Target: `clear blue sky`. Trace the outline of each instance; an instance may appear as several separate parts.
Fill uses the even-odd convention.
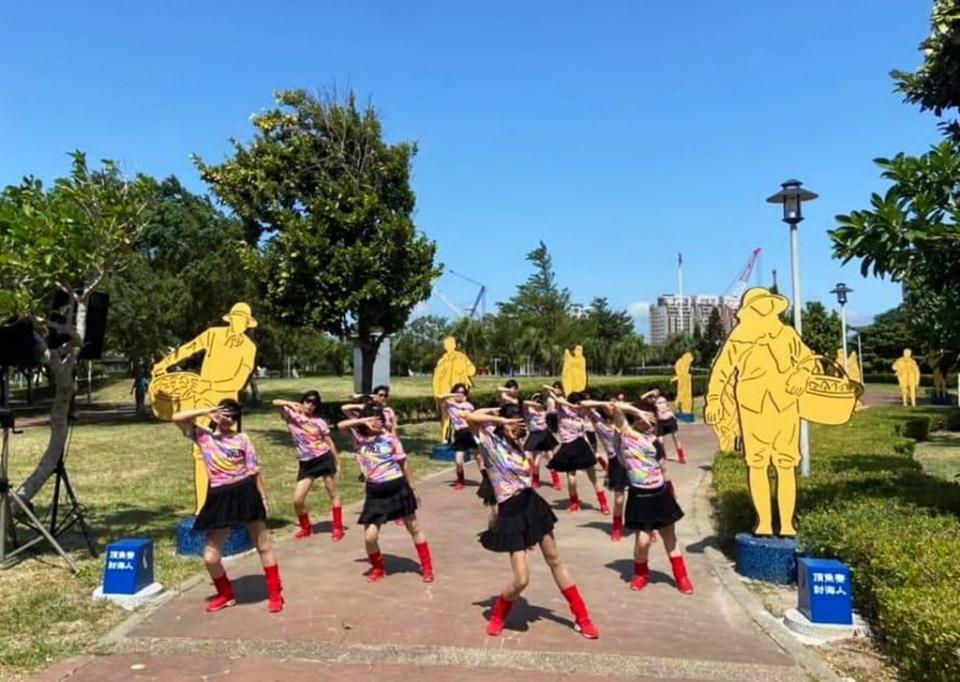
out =
[[[788,237],[778,209],[763,202],[787,177],[797,177],[822,196],[808,207],[801,234],[802,295],[832,301],[829,290],[842,278],[855,289],[848,311],[857,322],[898,303],[896,285],[860,278],[856,269],[831,260],[827,231],[836,215],[865,205],[871,192],[881,188],[871,158],[903,151],[918,153],[937,140],[936,122],[893,94],[890,68],[914,69],[922,58],[916,47],[927,33],[930,2],[897,0],[618,2],[393,2],[196,3],[19,3],[6,7],[0,29],[0,185],[30,173],[46,179],[67,171],[67,150],[82,148],[95,158],[118,158],[130,173],[176,174],[195,191],[206,191],[188,158],[192,152],[214,162],[228,152],[227,138],[250,136],[249,114],[271,106],[271,92],[280,88],[351,86],[381,110],[390,140],[415,139],[421,148],[414,165],[418,226],[439,243],[440,259],[451,268],[488,283],[491,302],[505,299],[529,272],[524,256],[542,237],[553,252],[558,276],[580,302],[605,294],[615,305],[635,308],[676,287],[676,252],[685,254],[685,292],[723,293],[756,245],[763,248],[763,283],[776,267],[783,285],[789,281]],[[448,275],[439,288],[458,304],[472,298],[471,286]],[[430,310],[445,310],[434,298]]]

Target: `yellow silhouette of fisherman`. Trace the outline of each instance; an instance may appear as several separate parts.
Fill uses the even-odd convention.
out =
[[[169,420],[176,411],[216,406],[223,398],[237,399],[255,367],[256,345],[246,334],[247,330],[258,326],[248,303],[235,303],[223,319],[228,325],[209,328],[192,340],[184,344],[155,364],[152,369],[152,378],[149,389],[153,412],[160,419]],[[202,507],[206,498],[208,483],[206,471],[199,448],[194,446],[193,454],[195,462],[194,473],[197,513]],[[199,375],[191,372],[167,373],[167,369],[199,353],[204,353]]]
[[[444,339],[443,344],[445,352],[439,359],[435,367],[432,384],[433,393],[435,397],[449,394],[453,386],[459,382],[470,388],[473,384],[473,378],[476,374],[476,367],[465,353],[457,349],[456,338],[449,336]],[[440,414],[441,422],[441,440],[446,439],[449,426],[448,415],[441,402],[437,400],[437,408]]]
[[[686,351],[676,362],[674,366],[675,375],[670,381],[677,384],[677,389],[675,402],[679,411],[683,413],[692,413],[694,408],[691,368],[694,359],[692,353]]]
[[[862,373],[860,368],[858,355],[856,351],[851,351],[846,362],[844,360],[843,348],[837,348],[836,359],[837,364],[845,369],[848,377],[853,381],[862,385]],[[859,410],[862,406],[862,402],[858,395],[855,408]]]
[[[937,398],[942,398],[948,395],[947,381],[941,366],[941,355],[935,351],[929,351],[926,356],[928,365],[931,367],[933,380],[933,395]]]
[[[893,363],[892,368],[897,377],[902,399],[903,406],[916,406],[916,395],[920,380],[920,373],[919,366],[913,358],[911,349],[908,348],[903,351],[903,355]]]
[[[561,376],[561,381],[565,395],[569,395],[573,392],[578,392],[586,390],[587,382],[586,359],[583,353],[583,349],[582,345],[576,345],[571,353],[568,349],[564,349],[564,361]]]
[[[790,305],[785,298],[758,286],[745,292],[737,315],[738,323],[731,332],[713,363],[706,399],[705,422],[718,425],[724,417],[723,395],[732,383],[747,467],[750,492],[758,521],[754,531],[758,535],[773,535],[769,467],[773,464],[777,475],[777,499],[780,522],[780,536],[795,537],[796,470],[801,460],[799,445],[800,417],[799,396],[806,390],[815,357],[793,328],[784,325],[779,316]]]

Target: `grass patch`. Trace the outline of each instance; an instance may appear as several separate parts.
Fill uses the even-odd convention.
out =
[[[922,467],[924,471],[945,481],[956,482],[960,476],[960,433],[946,432],[941,431],[931,434],[926,442],[918,443],[915,449],[914,457]]]
[[[86,510],[101,551],[106,543],[128,535],[155,539],[156,577],[168,590],[203,570],[200,559],[175,556],[176,524],[193,510],[191,446],[174,426],[146,419],[76,426],[67,460],[71,481]],[[117,607],[94,604],[89,597],[102,578],[103,558],[89,559],[79,535],[69,534],[65,543],[82,570],[75,577],[52,551],[40,554],[0,573],[0,678],[26,674],[60,659],[92,650],[100,638],[128,615]],[[295,523],[291,497],[298,467],[289,434],[276,412],[260,411],[244,416],[244,427],[256,445],[273,506],[269,523],[274,531]],[[415,472],[420,476],[443,467],[426,457],[436,440],[438,425],[433,421],[401,427],[401,434]],[[11,438],[11,481],[22,480],[41,454],[49,434],[45,427],[33,427]],[[345,504],[360,499],[363,493],[354,459],[344,456],[345,469],[341,485]],[[310,498],[311,513],[321,518],[329,513],[329,501],[321,486]],[[34,500],[40,512],[46,513],[50,495],[49,486]]]

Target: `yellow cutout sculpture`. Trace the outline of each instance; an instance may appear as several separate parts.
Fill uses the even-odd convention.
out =
[[[940,398],[946,397],[948,393],[947,380],[942,370],[940,354],[934,351],[929,351],[926,356],[928,365],[931,367],[933,380],[933,397]]]
[[[920,380],[920,373],[919,366],[913,358],[911,349],[908,348],[903,351],[903,355],[893,363],[892,368],[897,378],[900,390],[903,405],[916,407],[916,395]]]
[[[862,384],[862,374],[860,370],[859,359],[856,351],[851,351],[848,358],[845,361],[844,353],[842,348],[838,348],[836,354],[836,363],[845,369],[846,373],[850,380],[858,384]],[[856,403],[855,409],[861,409],[862,403],[858,396]]]
[[[586,357],[583,354],[583,349],[582,345],[576,345],[571,353],[568,349],[564,349],[564,361],[561,376],[561,381],[565,395],[577,391],[585,391],[587,384]]]
[[[774,535],[769,469],[773,465],[777,479],[776,498],[780,522],[779,535],[790,538],[796,535],[795,507],[797,486],[796,473],[801,458],[799,443],[800,419],[837,425],[849,420],[861,388],[849,380],[839,368],[840,377],[813,373],[822,364],[793,328],[783,324],[779,316],[790,306],[787,299],[757,286],[745,292],[737,315],[738,320],[713,363],[706,396],[705,421],[720,432],[719,426],[730,420],[731,401],[742,440],[750,493],[757,517],[754,534]],[[726,397],[732,390],[732,400]]]
[[[149,390],[152,412],[160,419],[169,420],[176,411],[216,406],[224,398],[237,399],[255,366],[256,346],[246,334],[247,330],[258,326],[247,303],[236,303],[223,318],[229,325],[209,328],[192,340],[184,344],[154,365]],[[197,514],[205,502],[208,485],[207,473],[198,446],[193,446],[194,472]],[[204,354],[199,374],[191,372],[167,372],[168,368],[200,353]]]
[[[458,383],[462,383],[469,388],[473,385],[473,378],[476,374],[476,367],[465,353],[457,349],[456,339],[451,336],[444,339],[443,344],[445,352],[439,359],[435,367],[432,384],[433,393],[435,397],[450,393],[452,387]],[[441,420],[441,440],[446,438],[449,421],[447,413],[440,401],[436,401]]]
[[[692,353],[686,351],[676,362],[674,366],[675,374],[671,381],[677,384],[676,401],[676,406],[680,412],[689,414],[693,412],[694,407],[691,368],[694,359]]]

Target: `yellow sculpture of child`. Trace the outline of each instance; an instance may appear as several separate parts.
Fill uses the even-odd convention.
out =
[[[445,353],[439,358],[434,370],[432,384],[433,393],[435,397],[449,394],[453,386],[459,382],[470,388],[473,384],[473,378],[476,374],[476,367],[465,353],[457,349],[456,339],[451,336],[444,339],[443,344]],[[449,426],[449,420],[447,412],[438,400],[437,405],[441,420],[441,440],[446,439]]]
[[[569,395],[573,392],[585,391],[587,384],[586,358],[583,354],[583,347],[580,345],[575,345],[572,353],[567,349],[564,350],[564,361],[561,376],[561,381],[565,395]]]
[[[920,373],[919,366],[913,358],[911,349],[908,348],[903,351],[903,355],[893,363],[892,368],[897,377],[901,395],[903,406],[916,406],[916,395],[920,380]]]
[[[676,400],[675,400],[678,410],[683,413],[692,413],[694,408],[691,368],[694,359],[692,353],[686,351],[676,362],[674,366],[675,375],[670,381],[677,384]]]
[[[152,411],[160,419],[169,420],[176,411],[216,406],[223,398],[237,399],[255,367],[256,346],[246,334],[247,330],[258,326],[247,303],[236,303],[223,318],[229,325],[209,328],[192,340],[177,349],[154,365],[149,389]],[[207,473],[198,447],[194,446],[194,473],[197,514],[205,502],[208,485]],[[191,372],[167,373],[167,369],[199,353],[204,353],[199,375]]]

